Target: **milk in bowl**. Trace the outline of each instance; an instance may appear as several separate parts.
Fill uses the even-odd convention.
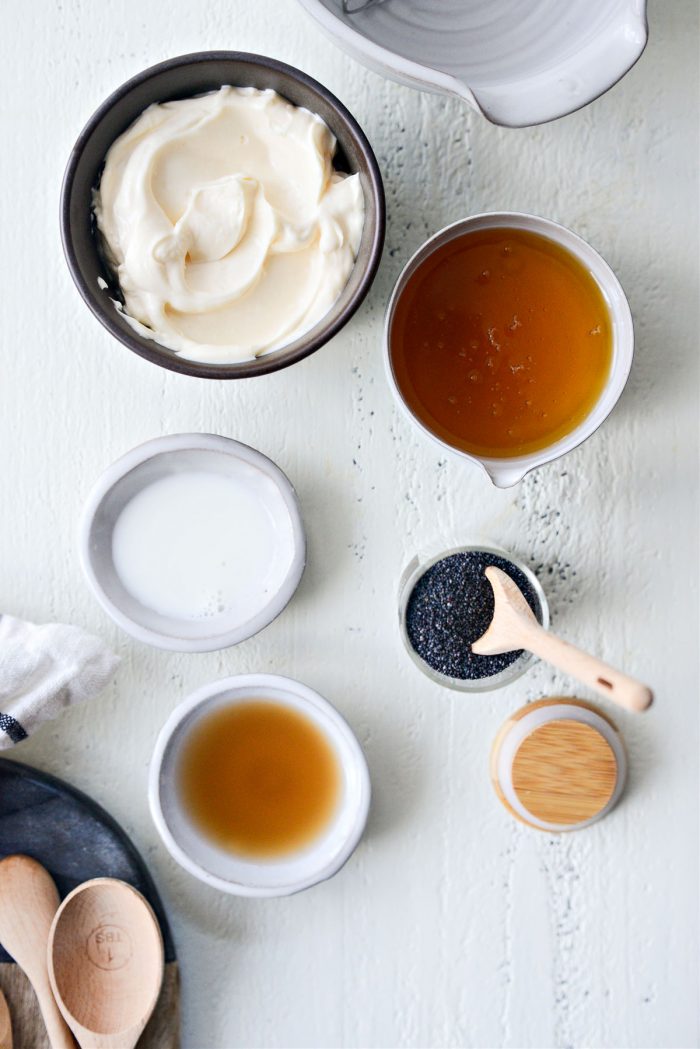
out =
[[[296,496],[286,477],[271,461],[253,449],[223,437],[194,434],[162,438],[137,448],[113,465],[99,481],[85,508],[82,542],[83,566],[99,601],[120,626],[140,639],[165,648],[206,651],[231,645],[259,631],[279,613],[295,590],[304,566],[304,537]]]

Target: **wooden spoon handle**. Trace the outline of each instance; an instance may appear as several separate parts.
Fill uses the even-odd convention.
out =
[[[525,647],[544,660],[564,671],[621,706],[631,711],[642,712],[650,706],[653,700],[653,694],[650,688],[637,680],[619,671],[597,658],[541,628],[528,631]]]
[[[47,980],[45,988],[34,987],[50,1043],[52,1049],[75,1049],[75,1043],[72,1034],[57,1005]]]
[[[0,1049],[12,1049],[13,1043],[11,1021],[9,1009],[7,1002],[1,990],[0,991]]]

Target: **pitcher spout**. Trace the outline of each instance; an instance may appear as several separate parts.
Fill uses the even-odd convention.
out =
[[[528,471],[528,468],[518,465],[505,463],[502,465],[497,465],[492,462],[490,464],[482,463],[484,469],[494,486],[500,489],[507,489],[513,487],[521,481]]]

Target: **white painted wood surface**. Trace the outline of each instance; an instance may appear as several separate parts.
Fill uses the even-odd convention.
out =
[[[0,437],[2,476],[0,608],[28,618],[74,622],[105,636],[124,657],[117,681],[90,709],[75,709],[14,751],[14,756],[57,774],[91,793],[121,821],[147,858],[169,910],[183,968],[185,1047],[478,1046],[695,1046],[698,1040],[697,342],[697,6],[694,0],[653,0],[649,50],[628,77],[595,105],[551,125],[523,131],[499,131],[458,104],[387,83],[334,50],[290,0],[118,0],[108,5],[76,0],[1,3]],[[311,359],[280,374],[232,385],[167,374],[125,351],[89,316],[68,276],[59,245],[57,214],[61,174],[74,137],[97,104],[127,77],[159,59],[207,47],[261,51],[299,65],[334,90],[364,125],[386,177],[389,222],[385,259],[369,300],[345,332]],[[505,493],[491,489],[479,472],[445,457],[397,416],[384,378],[379,345],[383,305],[403,261],[429,233],[471,211],[508,208],[536,211],[573,226],[612,263],[629,295],[639,337],[632,379],[613,417],[587,445]],[[134,444],[159,433],[202,429],[238,437],[273,457],[298,486],[309,534],[311,560],[299,593],[283,617],[256,638],[220,655],[179,657],[132,643],[101,613],[82,581],[73,538],[82,499],[103,467]],[[156,732],[170,710],[189,690],[219,675],[258,670],[290,673],[321,691],[347,716],[367,750],[376,794],[368,835],[337,879],[295,898],[267,901],[229,899],[200,885],[171,862],[155,835],[146,806],[146,771]],[[396,587],[403,567],[418,549],[446,547],[478,534],[500,543],[539,568],[559,632],[656,686],[657,705],[641,718],[613,711],[630,749],[631,783],[624,801],[608,819],[583,833],[553,838],[516,825],[496,801],[488,777],[488,749],[501,722],[528,698],[577,692],[572,682],[540,665],[502,692],[472,697],[443,692],[420,674],[402,651],[396,624]]]

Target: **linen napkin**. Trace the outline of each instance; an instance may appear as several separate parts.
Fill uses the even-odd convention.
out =
[[[57,624],[38,625],[6,615],[0,615],[0,751],[26,738],[44,721],[53,719],[67,707],[91,698],[101,692],[115,673],[119,660],[98,638],[72,626]]]

